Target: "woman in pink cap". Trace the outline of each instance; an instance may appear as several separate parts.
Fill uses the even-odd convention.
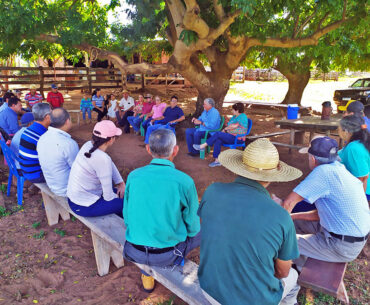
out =
[[[85,143],[80,150],[72,166],[69,178],[67,190],[68,201],[71,209],[77,214],[83,216],[100,216],[115,213],[122,217],[123,199],[125,188],[125,184],[117,168],[110,157],[105,151],[114,144],[116,138],[122,134],[122,130],[116,127],[112,121],[104,120],[95,125],[93,132],[92,140]]]

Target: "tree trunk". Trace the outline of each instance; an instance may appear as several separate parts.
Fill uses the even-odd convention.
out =
[[[285,104],[296,104],[301,105],[301,100],[304,90],[308,83],[310,76],[310,71],[308,70],[307,72],[301,73],[285,75],[287,77],[289,85],[288,91],[282,103]]]

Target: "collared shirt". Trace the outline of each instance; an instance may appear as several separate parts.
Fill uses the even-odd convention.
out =
[[[40,178],[42,173],[41,168],[39,162],[37,150],[37,143],[41,135],[43,135],[47,130],[44,126],[37,122],[34,122],[32,125],[25,129],[21,136],[21,139],[19,147],[19,158],[20,166],[24,175],[26,179],[31,180]]]
[[[99,97],[95,95],[92,98],[92,102],[95,102],[96,107],[97,107],[101,108],[104,104],[105,101],[103,96],[100,95]]]
[[[41,94],[37,92],[33,95],[32,96],[31,92],[30,92],[25,95],[25,99],[29,104],[31,108],[36,104],[42,102],[43,98],[43,96]]]
[[[21,136],[26,128],[27,127],[22,127],[21,129],[17,131],[15,135],[13,137],[11,141],[10,148],[18,159],[19,157],[19,148],[21,137]],[[14,160],[15,164],[17,169],[20,169],[20,166],[18,160]]]
[[[0,127],[4,129],[9,135],[14,135],[20,128],[18,121],[18,115],[14,110],[9,107],[7,107],[1,112],[0,113]]]
[[[152,110],[152,108],[154,104],[152,102],[150,103],[144,102],[143,105],[141,113],[143,114],[147,114],[151,112]]]
[[[168,107],[166,109],[164,113],[163,112],[164,119],[162,120],[162,124],[167,124],[167,123],[178,119],[183,116],[184,116],[184,112],[183,111],[180,107],[176,106],[174,108]]]
[[[283,292],[283,288],[279,280],[275,277],[274,260],[278,258],[285,261],[296,259],[299,255],[294,224],[288,212],[272,200],[267,190],[258,182],[242,177],[237,177],[233,183],[215,183],[209,186],[203,196],[199,209],[201,220],[202,239],[200,250],[200,263],[198,273],[200,285],[206,292],[223,305],[236,305],[253,304],[274,305],[279,304]]]
[[[122,109],[120,110],[126,111],[135,105],[134,99],[130,96],[129,95],[127,99],[124,98],[124,97],[120,100],[119,105],[119,107]]]
[[[123,214],[127,228],[126,233],[126,239],[133,244],[161,248],[171,247],[181,242],[185,241],[187,237],[194,237],[200,230],[200,222],[197,212],[199,205],[197,193],[193,179],[186,174],[176,169],[174,165],[171,161],[163,159],[153,159],[149,165],[137,169],[131,172],[128,177],[125,190]]]
[[[337,161],[329,164],[323,164],[316,167],[293,191],[303,197],[308,203],[315,203],[320,219],[320,223],[327,231],[342,235],[358,237],[364,237],[369,233],[370,227],[370,218],[369,209],[362,182],[356,178],[339,162]]]
[[[49,92],[47,96],[47,101],[50,105],[52,109],[60,107],[62,107],[64,100],[63,95],[59,92]]]
[[[71,167],[78,153],[79,149],[77,144],[68,133],[57,128],[49,127],[47,132],[41,136],[37,144],[37,149],[40,165],[47,184],[52,192],[59,196],[66,196],[68,180]]]
[[[8,106],[8,104],[9,103],[5,102],[0,106],[0,113],[5,110]]]
[[[69,177],[67,189],[67,196],[75,204],[88,207],[93,204],[102,197],[107,201],[110,201],[118,197],[113,190],[113,183],[115,185],[124,182],[117,168],[108,154],[100,149],[95,150],[89,159],[84,154],[90,150],[93,145],[91,141],[87,141],[81,148],[72,166]]]
[[[217,109],[213,107],[208,111],[204,110],[201,115],[198,119],[204,123],[206,125],[200,125],[199,129],[200,131],[215,130],[219,128],[221,123],[221,118],[219,113]]]
[[[341,162],[344,164],[348,171],[358,178],[368,176],[370,172],[370,154],[364,144],[357,140],[358,141],[353,141],[349,143],[342,149],[338,153],[339,157],[341,158]],[[368,180],[367,188],[366,193],[370,195],[370,181]]]

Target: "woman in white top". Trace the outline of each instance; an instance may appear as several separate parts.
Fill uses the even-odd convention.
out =
[[[104,120],[95,125],[93,132],[92,140],[85,143],[80,150],[72,166],[69,178],[67,190],[68,201],[71,209],[77,214],[83,216],[100,216],[115,213],[122,216],[123,202],[123,197],[125,188],[125,184],[117,168],[109,156],[105,151],[114,144],[116,137],[122,134],[122,130],[116,127],[112,121]]]

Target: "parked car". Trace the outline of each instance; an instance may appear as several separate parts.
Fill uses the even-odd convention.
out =
[[[351,100],[357,100],[361,101],[364,105],[370,104],[370,78],[363,78],[357,80],[347,89],[335,90],[333,99],[336,105],[339,106],[344,106]]]

